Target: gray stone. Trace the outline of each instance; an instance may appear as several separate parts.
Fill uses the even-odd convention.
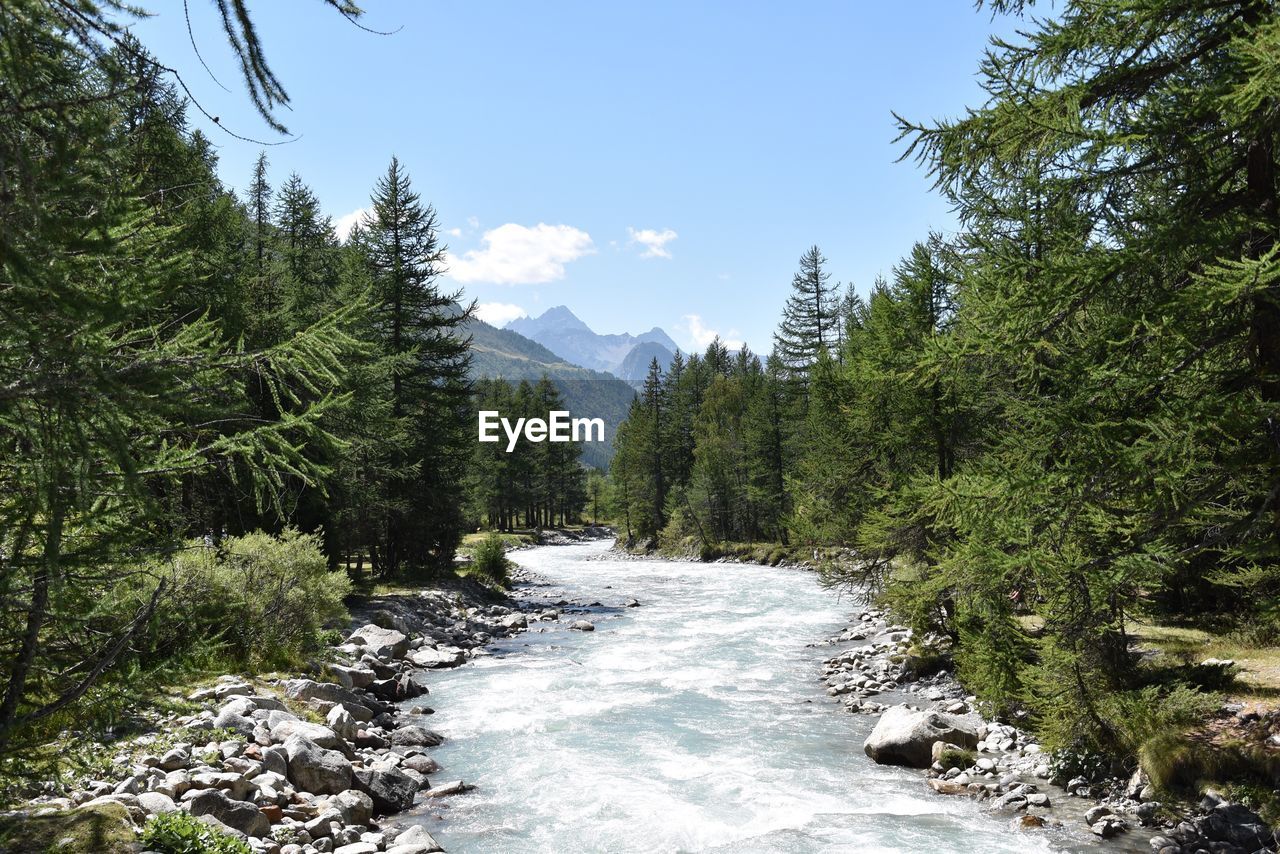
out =
[[[367,624],[351,634],[346,640],[350,643],[361,643],[369,652],[380,658],[401,658],[407,651],[409,646],[407,637],[402,633],[393,629],[385,629],[373,624]]]
[[[200,792],[188,802],[191,814],[195,816],[211,816],[221,823],[233,828],[248,836],[263,837],[270,833],[270,823],[266,816],[254,805],[243,801],[233,800],[219,790],[209,789]]]
[[[343,823],[350,825],[368,825],[372,819],[374,806],[371,797],[367,794],[355,789],[349,789],[332,797],[329,802],[330,806],[341,814]]]
[[[411,827],[396,837],[387,849],[388,854],[430,854],[444,850],[430,834],[420,824]]]
[[[376,845],[361,841],[341,846],[335,849],[334,854],[377,854],[379,849]]]
[[[172,798],[164,794],[152,791],[138,795],[138,804],[150,815],[158,815],[176,811],[178,808]]]
[[[319,794],[337,794],[350,788],[352,783],[352,767],[342,754],[320,747],[306,738],[296,735],[291,737],[283,744],[287,755],[287,777],[298,790]]]
[[[408,725],[400,728],[391,733],[390,740],[393,745],[402,746],[424,746],[433,747],[443,743],[444,737],[438,733],[415,725]]]
[[[877,763],[900,765],[926,769],[932,762],[931,755],[933,743],[940,741],[973,750],[978,741],[976,728],[968,721],[935,711],[916,711],[897,705],[885,711],[864,743],[864,752]]]
[[[1112,811],[1107,806],[1098,805],[1087,810],[1084,816],[1084,820],[1086,824],[1093,825],[1098,822],[1101,818],[1112,815]]]
[[[594,624],[586,620],[575,620],[569,624],[568,628],[572,630],[587,632],[591,632],[595,630]]]
[[[295,735],[308,739],[321,747],[333,750],[343,750],[346,746],[344,739],[332,729],[321,725],[295,719],[296,720],[281,720],[270,727],[270,736],[273,742],[282,744]]]
[[[418,781],[399,769],[389,765],[384,765],[377,767],[353,769],[354,786],[371,798],[375,812],[379,815],[404,811],[412,806],[415,795],[419,788]]]

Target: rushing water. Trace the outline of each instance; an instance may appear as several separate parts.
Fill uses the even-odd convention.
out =
[[[449,852],[712,851],[755,852],[1018,852],[1055,850],[1050,836],[1012,832],[1007,817],[986,816],[970,799],[940,797],[926,789],[918,772],[874,765],[863,754],[862,743],[875,720],[846,713],[826,697],[819,679],[821,661],[833,648],[814,644],[841,630],[855,605],[820,587],[811,573],[765,567],[609,559],[606,542],[519,551],[514,558],[544,581],[519,591],[528,601],[602,603],[583,615],[597,625],[593,634],[568,630],[573,613],[494,646],[494,656],[432,677],[427,702],[438,712],[432,722],[449,740],[432,754],[444,768],[434,781],[461,779],[478,786],[477,791],[427,805],[409,820],[423,823]],[[640,608],[618,608],[630,596],[643,603]]]

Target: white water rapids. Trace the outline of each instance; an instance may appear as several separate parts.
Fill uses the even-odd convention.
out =
[[[453,854],[480,852],[1020,852],[1062,850],[1066,839],[1012,831],[1009,816],[988,816],[970,799],[939,796],[927,789],[919,772],[874,765],[861,746],[875,719],[849,714],[825,695],[820,662],[839,648],[820,643],[844,627],[857,604],[820,587],[813,573],[755,566],[609,559],[607,541],[518,551],[512,556],[546,583],[522,587],[516,595],[536,602],[602,603],[585,614],[566,613],[560,621],[531,623],[532,631],[492,646],[494,656],[431,677],[425,703],[437,711],[428,723],[449,739],[431,755],[444,767],[432,781],[465,780],[478,790],[421,806],[398,824],[421,823]],[[597,625],[592,633],[570,631],[567,624],[585,616]],[[639,608],[618,608],[630,596],[642,602]]]

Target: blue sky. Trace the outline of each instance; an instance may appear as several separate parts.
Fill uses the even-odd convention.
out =
[[[989,35],[1014,26],[960,0],[902,0],[893,3],[845,2],[495,2],[365,0],[365,26],[400,32],[386,37],[360,31],[316,0],[276,0],[252,4],[269,60],[292,97],[292,111],[281,115],[299,140],[267,149],[275,185],[298,171],[337,222],[366,206],[373,183],[395,153],[409,169],[416,188],[438,211],[452,255],[450,278],[500,323],[519,309],[532,314],[565,303],[598,332],[637,332],[661,325],[684,347],[704,346],[712,333],[766,351],[800,253],[816,242],[827,256],[833,280],[853,281],[861,293],[931,229],[952,230],[955,219],[918,166],[899,162],[891,109],[917,120],[954,115],[983,99],[974,74]],[[228,94],[199,67],[178,0],[150,0],[155,17],[134,25],[139,37],[166,63],[179,69],[202,104],[228,128],[246,136],[278,141],[251,110],[209,1],[191,0],[191,23],[202,54]],[[244,188],[260,146],[232,139],[193,111],[193,120],[218,144],[223,181]]]

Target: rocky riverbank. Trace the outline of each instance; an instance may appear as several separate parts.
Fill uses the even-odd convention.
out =
[[[92,816],[99,840],[77,850],[68,836],[68,850],[98,852],[108,836],[110,851],[145,851],[138,835],[152,817],[182,810],[222,834],[241,840],[256,854],[422,854],[443,850],[424,827],[397,828],[384,820],[416,804],[457,795],[473,788],[464,781],[449,779],[430,753],[447,737],[428,724],[431,708],[416,704],[404,712],[397,703],[428,694],[429,671],[458,666],[488,653],[487,644],[526,631],[531,623],[560,619],[560,610],[540,607],[527,615],[516,601],[465,579],[444,588],[360,599],[352,607],[353,618],[339,643],[306,672],[283,678],[249,678],[228,674],[188,695],[196,711],[154,717],[146,733],[100,746],[107,758],[99,772],[61,787],[51,783],[23,809],[4,816],[10,826],[31,819]],[[550,531],[540,537],[544,544],[568,543],[612,535],[606,528],[581,532]]]
[[[1030,735],[1012,724],[985,720],[977,711],[975,701],[942,665],[944,661],[914,653],[912,633],[905,627],[893,625],[885,613],[869,609],[857,615],[853,624],[825,643],[845,647],[825,661],[823,675],[828,693],[850,712],[880,716],[863,749],[876,762],[922,769],[926,784],[941,795],[979,799],[992,812],[1010,817],[1011,826],[1020,832],[1049,828],[1082,829],[1101,839],[1113,840],[1114,850],[1151,850],[1164,854],[1251,854],[1276,850],[1280,832],[1266,826],[1252,810],[1209,792],[1192,812],[1159,802],[1157,793],[1139,769],[1129,778],[1086,779],[1046,754]]]

